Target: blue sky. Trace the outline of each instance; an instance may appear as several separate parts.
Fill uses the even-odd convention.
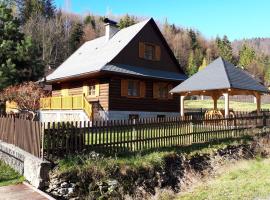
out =
[[[148,17],[152,17],[156,20],[163,21],[166,17],[170,23],[174,23],[183,27],[188,27],[195,28],[208,38],[219,36],[227,35],[230,40],[257,37],[270,37],[270,0],[69,0],[71,3],[70,10],[76,13],[84,14],[88,12],[104,16],[110,12],[115,15],[122,15],[127,13],[133,15]],[[55,0],[57,7],[64,9],[65,7],[65,0]]]

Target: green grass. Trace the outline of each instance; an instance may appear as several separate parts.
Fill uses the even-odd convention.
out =
[[[176,199],[181,200],[232,200],[244,199],[246,200],[253,199],[270,198],[270,159],[256,159],[258,160],[241,161],[237,163],[230,166],[225,166],[223,170],[221,170],[219,175],[215,178],[211,180],[201,183],[190,192],[181,195]]]
[[[213,100],[185,100],[185,108],[190,109],[194,108],[198,108],[213,109]],[[235,111],[252,111],[256,110],[256,104],[252,103],[230,101],[230,108],[234,110]],[[218,109],[224,109],[224,100],[218,100]],[[262,109],[270,109],[270,104],[262,104]]]
[[[58,173],[66,173],[76,170],[82,170],[88,168],[94,168],[105,173],[106,173],[119,167],[127,166],[133,168],[138,169],[142,167],[148,167],[152,168],[157,167],[162,167],[163,165],[164,157],[171,154],[176,153],[180,154],[181,153],[191,156],[196,154],[209,153],[209,154],[214,153],[217,149],[221,149],[230,145],[249,144],[252,140],[252,136],[245,136],[241,138],[237,138],[225,139],[217,141],[213,141],[209,143],[196,144],[189,146],[174,147],[162,148],[151,149],[139,152],[135,154],[129,153],[116,157],[100,157],[94,158],[89,154],[74,156],[69,156],[64,159],[58,160]]]
[[[23,176],[16,172],[10,167],[1,161],[0,162],[0,187],[3,186],[9,185],[16,184],[23,182],[24,180]]]

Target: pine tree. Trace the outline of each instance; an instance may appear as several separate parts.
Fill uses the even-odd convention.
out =
[[[203,69],[207,66],[207,62],[205,57],[204,56],[203,61],[201,65],[198,70],[199,70],[199,71]]]
[[[244,67],[242,68],[247,68],[254,60],[256,57],[254,49],[245,44],[244,44],[240,50],[239,53],[239,66]]]
[[[85,17],[84,21],[84,25],[91,25],[91,26],[94,30],[96,28],[96,24],[94,16],[89,15]]]
[[[199,45],[197,39],[196,33],[191,29],[189,31],[188,30],[189,36],[191,40],[191,47],[193,51],[198,48],[199,48]]]
[[[218,54],[227,61],[229,62],[233,62],[233,54],[232,50],[231,43],[228,39],[226,35],[225,35],[222,40],[218,37],[217,36],[216,43],[218,50]]]
[[[122,29],[132,25],[136,23],[136,21],[135,17],[131,16],[130,17],[127,13],[125,16],[121,18],[118,24],[119,28]]]
[[[44,15],[47,19],[52,18],[55,16],[56,9],[54,5],[54,1],[52,0],[43,0],[43,2],[42,2],[44,9],[43,7],[44,11]]]
[[[32,80],[38,78],[43,72],[43,66],[36,57],[34,51],[35,51],[32,42],[30,38],[25,38],[24,34],[21,33],[19,29],[19,21],[12,16],[12,10],[8,8],[4,3],[0,3],[0,56],[0,90],[9,85],[18,83],[27,80]]]
[[[190,76],[191,76],[196,73],[198,69],[195,62],[194,58],[194,54],[191,50],[191,54],[190,52],[188,62],[187,74]]]
[[[52,0],[18,0],[18,2],[20,13],[21,22],[24,23],[31,17],[36,17],[34,16],[40,15],[46,18],[47,19],[49,19],[55,16],[55,10],[54,1]]]
[[[80,23],[76,23],[74,26],[74,27],[71,33],[70,39],[69,43],[70,41],[70,47],[72,52],[74,52],[78,48],[80,44],[84,33],[83,30],[83,25]]]

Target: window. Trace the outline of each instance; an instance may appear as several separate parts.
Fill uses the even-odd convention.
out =
[[[96,86],[93,84],[89,86],[89,95],[91,96],[95,96],[96,94]]]
[[[144,81],[131,79],[121,79],[121,95],[122,97],[135,98],[144,98],[146,94],[146,85]]]
[[[145,44],[144,51],[144,58],[150,60],[154,60],[155,58],[155,46],[151,44]]]
[[[159,45],[154,44],[146,42],[139,42],[139,56],[140,58],[149,60],[154,61],[160,61],[161,55],[161,49]]]
[[[158,82],[160,83],[154,83],[153,88],[153,97],[157,99],[173,99],[173,97],[170,93],[169,95],[169,91],[173,88],[171,84],[166,83],[162,82]]]
[[[168,85],[166,84],[159,84],[159,92],[158,90],[159,93],[158,94],[159,98],[163,98],[164,99],[168,98],[168,92],[169,94],[168,89]]]
[[[136,80],[128,80],[128,96],[132,96],[136,97],[140,96],[140,82]]]

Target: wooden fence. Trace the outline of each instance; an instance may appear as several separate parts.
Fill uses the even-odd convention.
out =
[[[239,114],[231,118],[216,119],[206,118],[201,115],[183,118],[149,119],[134,120],[106,121],[95,122],[93,123],[88,122],[54,123],[48,124],[44,134],[44,155],[51,160],[55,157],[60,157],[71,154],[87,151],[91,151],[106,152],[110,154],[128,152],[136,152],[148,149],[189,145],[196,143],[203,143],[221,139],[240,137],[246,135],[252,134],[257,130],[263,130],[260,128],[270,125],[270,112],[259,114]]]
[[[88,122],[52,123],[42,124],[38,122],[7,116],[0,116],[0,140],[14,145],[38,157],[50,159],[60,158],[70,154],[81,153],[91,151],[113,154],[117,153],[136,152],[151,149],[155,149],[165,147],[185,146],[195,144],[208,142],[230,138],[235,138],[263,131],[270,125],[270,112],[264,112],[259,115],[255,113],[238,113],[235,117],[214,119],[212,118],[205,118],[204,115],[194,115],[183,118],[175,117],[174,118],[129,120]]]
[[[12,144],[38,157],[42,157],[41,150],[42,132],[43,130],[40,122],[23,119],[15,117],[15,115],[9,115],[7,116],[0,116],[0,140],[1,140],[7,143]]]

